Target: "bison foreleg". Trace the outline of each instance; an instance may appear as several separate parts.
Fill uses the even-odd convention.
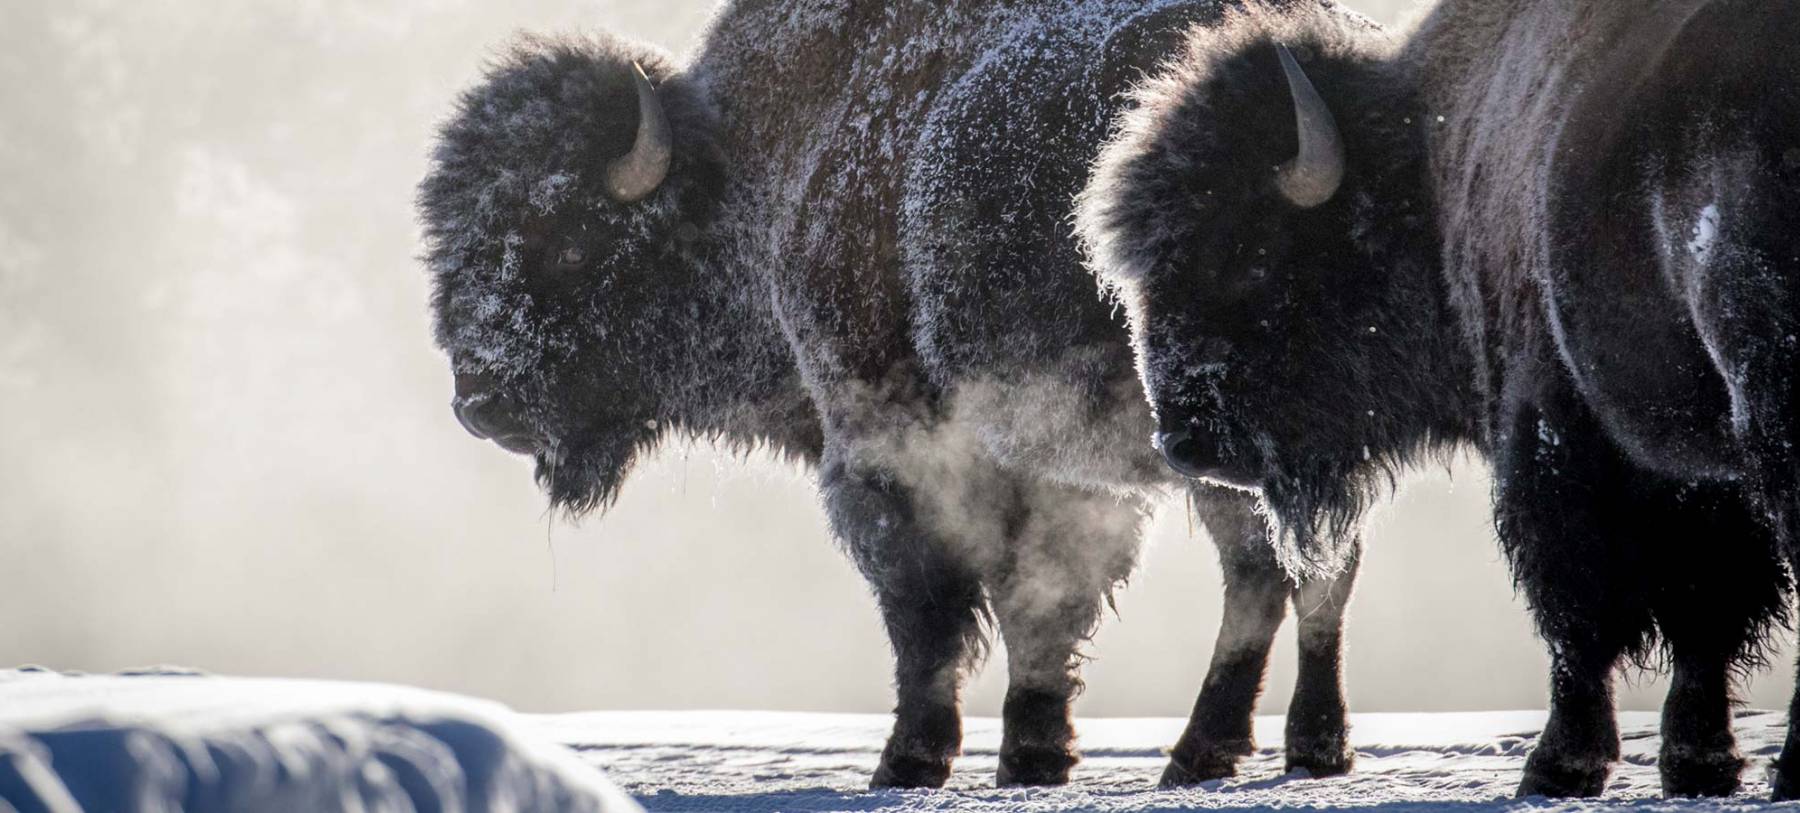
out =
[[[948,780],[952,762],[961,749],[960,688],[981,647],[982,588],[978,577],[966,564],[919,522],[917,500],[897,478],[877,470],[861,469],[841,461],[828,461],[821,471],[821,483],[834,529],[873,588],[896,659],[896,722],[871,782],[872,787],[940,787]]]
[[[1286,611],[1286,605],[1293,588],[1266,537],[1266,522],[1256,513],[1253,497],[1216,489],[1197,490],[1192,499],[1219,552],[1225,581],[1224,616],[1204,683],[1186,728],[1173,750],[1160,784],[1164,787],[1180,787],[1235,775],[1238,759],[1255,751],[1252,726],[1255,703],[1262,689],[1269,653]]]
[[[1612,764],[1620,755],[1611,680],[1615,661],[1578,657],[1553,657],[1551,712],[1546,728],[1528,758],[1517,796],[1592,797],[1603,794]]]
[[[1342,643],[1344,619],[1360,561],[1360,539],[1350,547],[1351,554],[1342,571],[1332,577],[1305,581],[1294,591],[1293,601],[1298,619],[1299,664],[1296,686],[1286,721],[1286,766],[1289,771],[1307,770],[1314,778],[1348,773],[1354,762],[1354,752],[1349,743],[1347,713],[1342,677]]]
[[[1624,499],[1620,485],[1633,471],[1573,393],[1572,386],[1560,377],[1549,382],[1537,402],[1516,405],[1495,457],[1497,527],[1516,580],[1530,605],[1539,631],[1549,646],[1552,661],[1550,717],[1526,764],[1519,796],[1585,797],[1601,795],[1620,751],[1611,674],[1627,652],[1645,650],[1655,631],[1649,595],[1656,581],[1644,540],[1632,536],[1631,512],[1643,508],[1639,502]]]
[[[1662,714],[1663,742],[1658,763],[1666,796],[1727,796],[1737,791],[1744,762],[1731,729],[1731,680],[1733,664],[1762,651],[1773,627],[1785,614],[1788,582],[1774,535],[1736,485],[1662,482],[1657,491],[1648,491],[1639,524],[1646,542],[1666,560],[1658,569],[1663,586],[1656,596],[1655,615],[1674,667],[1673,679]]]

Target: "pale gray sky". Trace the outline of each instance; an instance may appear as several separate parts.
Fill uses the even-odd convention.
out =
[[[410,205],[431,126],[492,46],[516,30],[600,26],[684,52],[709,13],[710,2],[398,0],[197,1],[14,0],[0,14],[0,285],[0,661],[92,670],[175,662],[223,672],[397,681],[491,696],[525,709],[724,707],[880,711],[890,706],[889,658],[867,590],[828,538],[807,476],[764,459],[722,461],[708,449],[673,448],[641,469],[610,517],[548,530],[526,463],[465,436],[447,409],[451,378],[430,342]],[[1349,686],[1358,711],[1536,707],[1544,703],[1544,657],[1510,585],[1490,530],[1484,470],[1468,465],[1416,478],[1376,514],[1349,635]],[[1185,715],[1200,684],[1219,614],[1219,577],[1209,544],[1190,535],[1183,510],[1173,505],[1159,515],[1142,568],[1094,644],[1082,714]],[[1284,631],[1264,710],[1283,710],[1293,675],[1291,633]],[[990,668],[971,698],[974,713],[996,712],[1003,671]],[[1788,686],[1787,669],[1756,681],[1752,701],[1778,707]],[[1659,685],[1631,691],[1629,705],[1654,707]],[[1405,5],[1350,3],[1388,21]]]

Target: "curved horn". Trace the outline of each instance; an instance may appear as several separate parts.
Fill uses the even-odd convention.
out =
[[[635,143],[630,152],[613,161],[607,168],[606,183],[609,195],[620,203],[634,203],[645,198],[659,187],[668,174],[672,155],[672,137],[669,123],[655,91],[641,66],[634,61],[632,68],[638,98],[640,119]]]
[[[1345,175],[1346,159],[1341,135],[1328,105],[1305,74],[1287,47],[1278,44],[1277,49],[1295,105],[1299,147],[1298,155],[1278,169],[1277,186],[1289,201],[1300,208],[1311,208],[1324,204],[1336,194]]]

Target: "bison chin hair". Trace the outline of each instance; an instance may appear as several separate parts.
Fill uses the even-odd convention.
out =
[[[648,433],[613,442],[569,445],[559,444],[536,455],[535,479],[548,498],[551,512],[561,512],[571,520],[578,520],[597,510],[604,511],[616,502],[621,487],[641,453],[657,442],[656,434]]]
[[[1355,548],[1367,509],[1378,499],[1394,490],[1397,470],[1382,459],[1343,461],[1314,458],[1301,470],[1281,466],[1262,484],[1263,510],[1281,565],[1296,579],[1310,580],[1334,576],[1344,568]]]

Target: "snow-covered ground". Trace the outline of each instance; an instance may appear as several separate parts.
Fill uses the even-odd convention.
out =
[[[1545,717],[1542,712],[1357,715],[1353,732],[1359,759],[1352,776],[1316,781],[1281,774],[1281,718],[1258,719],[1259,753],[1245,762],[1238,778],[1186,791],[1155,791],[1167,746],[1175,741],[1182,722],[1174,719],[1086,720],[1079,724],[1085,757],[1071,786],[1055,789],[993,789],[1000,726],[992,719],[968,720],[964,754],[946,792],[864,791],[890,721],[883,716],[726,712],[613,712],[530,717],[529,726],[577,750],[588,762],[601,767],[650,811],[988,811],[992,812],[1238,810],[1361,808],[1395,811],[1595,810],[1622,807],[1657,810],[1716,811],[1766,807],[1766,766],[1778,751],[1784,732],[1784,714],[1745,710],[1736,722],[1743,749],[1754,761],[1742,792],[1732,800],[1695,802],[1661,800],[1654,761],[1658,743],[1656,714],[1623,714],[1624,763],[1616,770],[1605,801],[1561,802],[1510,799],[1524,759]]]
[[[518,717],[497,704],[404,687],[310,681],[220,678],[188,674],[66,676],[40,671],[0,671],[0,811],[24,813],[412,813],[630,813],[638,807],[568,751],[517,730]]]
[[[558,715],[517,715],[496,704],[403,687],[309,681],[219,678],[179,674],[77,677],[40,672],[0,671],[0,813],[45,811],[325,813],[329,811],[581,811],[631,813],[639,804],[652,811],[1043,811],[1312,810],[1339,808],[1397,811],[1582,811],[1624,808],[1720,812],[1765,807],[1767,766],[1783,741],[1784,714],[1746,710],[1736,719],[1743,750],[1755,760],[1742,793],[1732,800],[1662,801],[1655,767],[1657,715],[1624,714],[1624,758],[1603,801],[1512,800],[1511,793],[1543,718],[1542,712],[1358,715],[1353,722],[1359,765],[1351,776],[1320,780],[1281,775],[1281,718],[1258,719],[1259,753],[1244,762],[1240,777],[1181,792],[1153,788],[1182,722],[1174,719],[1088,720],[1079,723],[1086,757],[1069,787],[1052,789],[993,789],[1000,725],[993,719],[969,719],[964,755],[947,791],[863,791],[890,723],[886,716],[747,712],[602,712]]]

